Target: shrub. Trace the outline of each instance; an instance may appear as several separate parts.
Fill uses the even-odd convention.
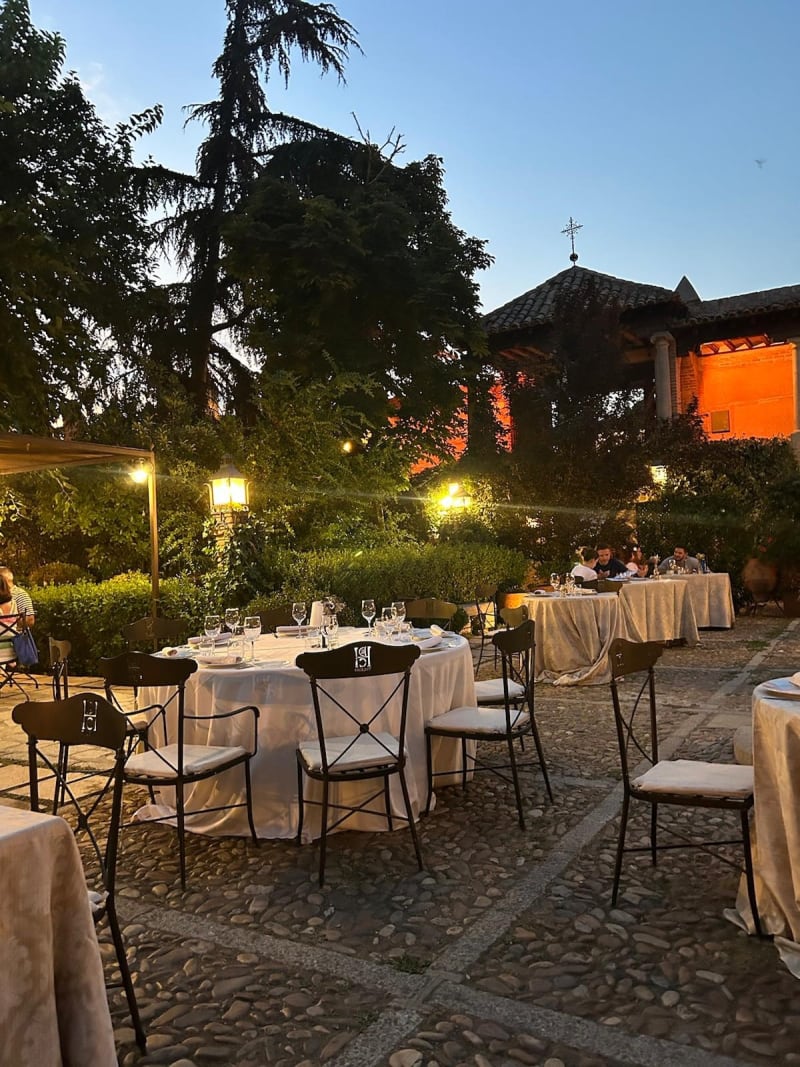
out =
[[[61,562],[52,562],[31,570],[28,576],[28,582],[34,586],[60,585],[78,582],[84,580],[88,580],[88,576],[85,570],[76,564]]]

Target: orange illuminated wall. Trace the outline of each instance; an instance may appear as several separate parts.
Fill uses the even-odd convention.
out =
[[[754,437],[769,438],[792,434],[795,429],[795,414],[793,368],[795,356],[793,345],[776,345],[729,352],[694,355],[682,358],[681,363],[691,361],[693,372],[681,375],[682,384],[691,378],[704,428],[711,439]],[[691,398],[682,390],[684,405]]]

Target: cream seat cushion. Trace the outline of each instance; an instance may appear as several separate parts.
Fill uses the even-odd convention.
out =
[[[456,734],[465,731],[505,734],[507,727],[505,709],[495,707],[471,707],[466,706],[453,709],[429,721],[428,725],[437,731],[451,731]],[[511,711],[511,728],[520,728],[529,722],[528,712]]]
[[[479,704],[487,702],[504,702],[503,678],[493,678],[475,682],[476,699]],[[513,701],[524,698],[525,693],[524,687],[519,683],[509,679],[508,686],[509,700]]]
[[[132,776],[139,776],[165,778],[175,778],[178,772],[174,770],[178,763],[178,746],[173,744],[154,750],[149,750],[132,755],[125,764],[125,771]],[[184,745],[184,774],[201,773],[248,755],[248,751],[240,746],[225,747],[219,746]]]
[[[753,767],[734,764],[720,764],[679,759],[672,761],[660,761],[632,782],[633,788],[646,792],[667,792],[690,795],[743,798],[753,792]]]
[[[391,733],[377,732],[326,738],[326,751],[329,769],[342,770],[353,770],[372,766],[379,767],[397,763],[399,754],[399,741]],[[321,746],[318,742],[306,741],[297,746],[304,763],[313,770],[321,770],[322,766]]]

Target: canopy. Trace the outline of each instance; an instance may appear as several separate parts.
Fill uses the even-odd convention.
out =
[[[151,552],[151,611],[154,617],[157,613],[158,597],[158,543],[155,458],[154,451],[119,446],[105,445],[82,441],[66,441],[45,437],[39,437],[15,433],[0,433],[0,475],[8,475],[60,467],[98,464],[123,459],[147,464]]]

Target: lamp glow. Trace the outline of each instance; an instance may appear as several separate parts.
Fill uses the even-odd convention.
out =
[[[247,480],[229,460],[212,476],[210,483],[210,497],[212,510],[218,512],[231,511],[235,508],[247,508],[249,504],[249,486]]]

